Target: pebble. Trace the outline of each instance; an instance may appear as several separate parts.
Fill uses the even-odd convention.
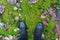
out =
[[[4,23],[0,23],[0,28],[5,28]]]
[[[17,0],[8,0],[6,1],[10,4],[16,4],[17,2]]]
[[[47,26],[48,25],[47,21],[43,21],[44,26]]]
[[[56,15],[59,21],[60,19],[60,9],[57,9],[56,7],[56,12],[57,14]]]
[[[43,13],[40,17],[41,18],[46,18],[47,15]]]
[[[60,20],[56,25],[56,27],[59,27],[60,29]]]
[[[56,20],[56,15],[53,15],[51,19],[51,20],[55,21],[53,20]]]
[[[5,30],[6,32],[8,30],[5,25],[4,23],[0,23],[0,28]]]
[[[2,38],[2,35],[0,35],[0,38]]]
[[[51,7],[48,9],[47,10],[51,16],[55,15],[55,11],[53,7]]]
[[[47,14],[47,11],[43,11],[45,12],[41,14],[40,18],[46,18]]]
[[[20,8],[20,4],[18,3],[16,3],[16,7],[19,8]]]
[[[35,3],[39,0],[29,0],[29,3]]]
[[[1,2],[0,4],[0,13],[1,15],[4,11],[5,7]]]
[[[45,18],[47,16],[41,15],[40,18]]]

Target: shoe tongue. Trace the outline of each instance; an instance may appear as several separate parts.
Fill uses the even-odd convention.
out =
[[[38,23],[37,28],[42,29],[43,25],[42,23]]]
[[[24,22],[20,22],[20,27],[25,27],[25,23]]]

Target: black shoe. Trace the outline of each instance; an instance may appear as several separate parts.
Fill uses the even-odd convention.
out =
[[[20,24],[20,35],[18,39],[19,40],[27,40],[27,36],[26,25],[24,21],[21,21]]]
[[[34,34],[34,40],[42,40],[41,37],[42,37],[42,33],[44,28],[44,26],[42,22],[38,23],[35,29]]]

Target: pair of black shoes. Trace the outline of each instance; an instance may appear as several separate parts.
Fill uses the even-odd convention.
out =
[[[44,26],[42,22],[39,22],[36,27],[34,33],[34,40],[43,40],[41,39],[42,35],[42,32],[44,28]],[[19,28],[20,26],[20,35],[18,39],[19,40],[27,40],[28,38],[26,27],[26,23],[23,21],[21,21],[20,24]]]

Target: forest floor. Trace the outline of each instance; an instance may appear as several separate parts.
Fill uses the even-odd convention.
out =
[[[17,15],[21,14],[20,19],[20,20],[24,20],[26,22],[28,29],[29,27],[28,32],[28,38],[29,40],[33,40],[33,37],[32,36],[37,23],[45,20],[46,19],[41,19],[40,16],[42,13],[40,9],[41,7],[43,11],[44,10],[45,10],[50,7],[50,5],[54,4],[58,4],[59,2],[56,0],[48,0],[42,1],[44,0],[38,0],[38,2],[34,4],[30,4],[29,4],[28,0],[24,0],[24,2],[20,3],[19,1],[21,9],[22,10],[16,10],[16,11],[13,9],[15,5],[13,5],[9,4],[6,0],[0,0],[0,3],[1,1],[4,5],[5,6],[5,10],[3,14],[3,18],[1,20],[0,18],[0,22],[2,22],[6,23],[8,19],[9,19],[9,20],[11,24],[10,25],[6,25],[6,26],[8,29],[8,31],[4,31],[3,29],[0,29],[0,34],[3,35],[7,36],[8,35],[17,35],[18,32],[14,32],[14,29],[19,27],[19,22],[17,23],[14,22],[14,17],[19,16]],[[56,37],[54,32],[55,24],[57,22],[50,20],[47,27],[45,28],[44,29],[43,35],[44,34],[45,34],[46,40],[50,40],[48,39],[54,40]],[[13,15],[10,15],[9,12],[12,11],[13,13]],[[49,15],[48,16],[51,20],[51,17]],[[32,5],[32,7],[30,6]]]

